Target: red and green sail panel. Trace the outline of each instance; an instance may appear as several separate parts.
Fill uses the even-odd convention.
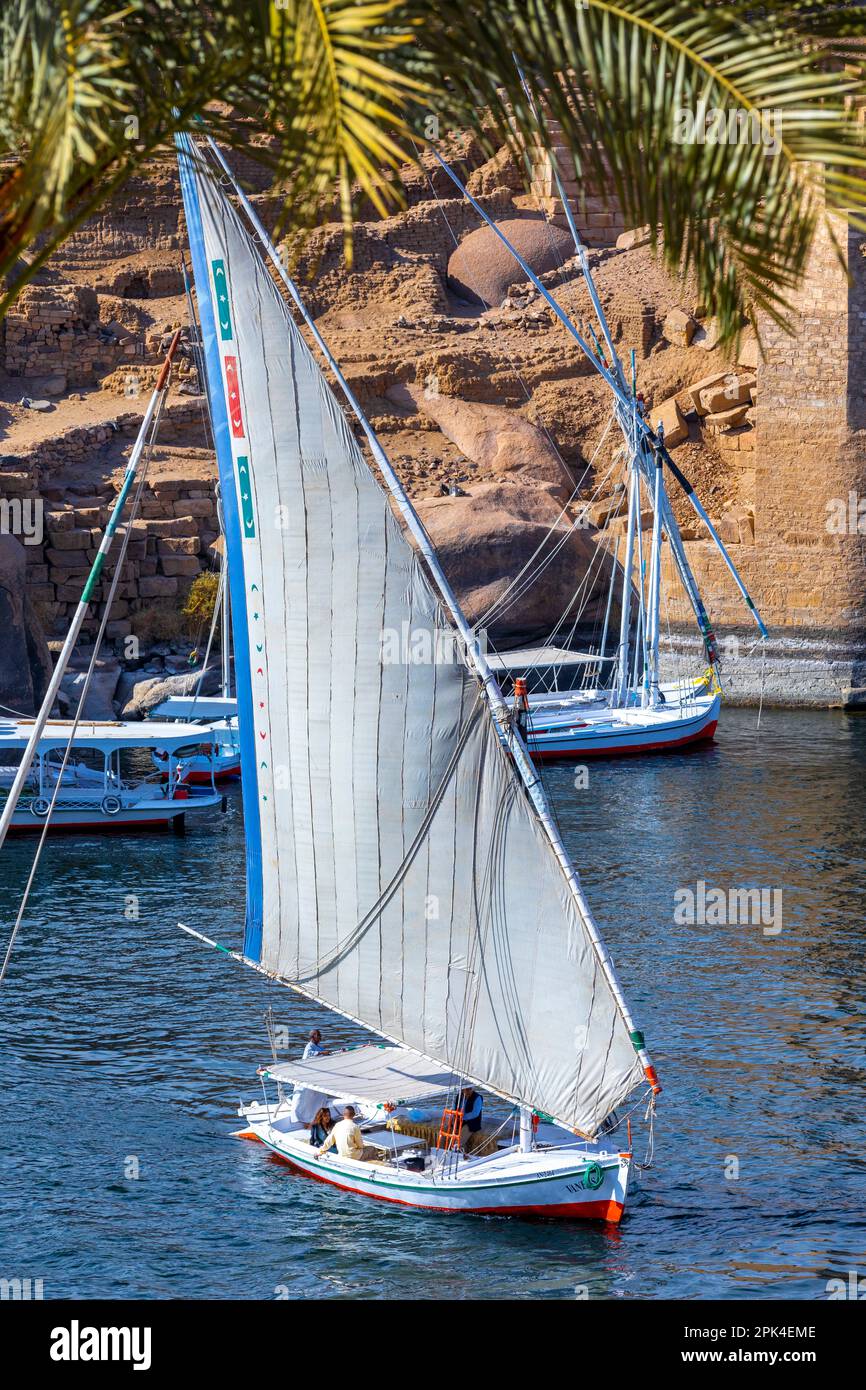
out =
[[[232,430],[233,438],[243,438],[245,433],[241,406],[236,357],[227,355],[224,359],[229,416]]]

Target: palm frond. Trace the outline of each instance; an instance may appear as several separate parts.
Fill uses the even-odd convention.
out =
[[[67,235],[171,141],[174,132],[199,126],[265,164],[283,193],[282,228],[307,229],[337,201],[350,256],[352,223],[362,199],[384,216],[401,203],[400,171],[438,116],[442,129],[471,128],[490,152],[507,142],[522,158],[537,147],[550,150],[552,122],[558,122],[579,180],[611,185],[631,225],[647,224],[669,267],[694,274],[701,297],[718,316],[724,338],[736,337],[745,315],[765,311],[784,321],[790,294],[801,282],[818,219],[829,209],[866,226],[866,151],[860,117],[866,98],[863,61],[866,11],[857,4],[825,6],[789,0],[692,6],[683,0],[278,0],[8,0],[0,18],[0,277],[7,286],[0,312]],[[683,112],[699,125],[713,111],[753,131],[749,140],[682,139],[676,129]]]
[[[291,209],[295,226],[313,222],[322,202],[336,185],[343,215],[345,256],[351,260],[353,184],[383,217],[401,203],[400,184],[386,175],[407,161],[410,131],[402,114],[411,95],[417,97],[429,89],[390,60],[414,39],[414,23],[406,23],[404,0],[381,0],[377,3],[357,3],[353,0],[296,0],[273,11],[272,26],[277,49],[271,113],[282,125],[277,174],[291,189]]]
[[[866,157],[858,109],[866,94],[859,38],[866,32],[866,13],[851,6],[822,9],[814,40],[808,29],[820,7],[794,4],[693,6],[678,0],[506,0],[498,5],[442,1],[440,28],[424,30],[431,67],[441,67],[456,35],[475,37],[479,61],[452,73],[444,111],[453,123],[488,102],[496,140],[510,140],[515,147],[533,139],[535,105],[561,126],[578,181],[613,188],[631,226],[646,225],[672,271],[694,273],[700,296],[718,316],[723,340],[736,339],[744,319],[763,311],[785,323],[790,293],[801,282],[818,218],[827,210],[844,212],[857,225],[866,225]],[[516,51],[527,78],[528,93],[502,68],[506,51]],[[543,129],[539,143],[550,149],[550,135]]]

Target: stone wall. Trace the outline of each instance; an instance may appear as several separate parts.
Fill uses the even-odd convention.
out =
[[[100,322],[97,297],[93,290],[79,287],[30,285],[11,307],[6,317],[5,368],[9,375],[45,378],[43,389],[52,395],[62,394],[68,387],[92,384],[102,374],[113,369],[123,357],[123,350],[119,338]]]
[[[121,638],[136,630],[136,616],[146,612],[157,601],[179,611],[195,577],[204,569],[213,568],[210,547],[218,536],[215,492],[200,479],[173,478],[145,488],[139,518],[133,522],[123,568],[106,633],[109,640]],[[67,500],[51,502],[44,515],[45,535],[42,546],[27,546],[28,595],[36,603],[48,631],[60,636],[66,631],[101,540],[115,497],[114,489],[105,488],[90,496],[67,493]],[[95,595],[95,607],[83,630],[94,633],[101,618],[123,533],[119,531]]]
[[[548,129],[551,134],[553,161],[543,152],[535,160],[531,190],[533,199],[532,206],[542,208],[557,225],[568,227],[568,222],[558,192],[556,172],[572,211],[575,224],[582,240],[590,247],[612,247],[626,228],[625,218],[616,195],[611,188],[599,186],[591,176],[580,182],[575,177],[573,159],[562,139],[560,123],[548,119]]]
[[[731,555],[770,629],[797,638],[808,636],[846,645],[863,639],[866,628],[866,519],[860,520],[859,499],[866,494],[866,398],[864,394],[866,287],[863,234],[832,218],[832,232],[847,255],[851,273],[850,284],[841,270],[828,227],[820,227],[804,287],[792,300],[792,335],[765,317],[759,325],[766,358],[758,363],[753,454],[742,453],[736,460],[743,471],[743,494],[752,493],[755,537],[727,538]],[[696,539],[686,546],[708,607],[719,628],[747,629],[749,621],[732,581],[711,542]]]
[[[141,422],[141,412],[128,411],[94,425],[71,428],[40,444],[27,454],[0,457],[0,497],[32,502],[42,507],[42,537],[39,544],[26,544],[28,595],[38,606],[48,636],[64,634],[77,603],[117,495],[110,459],[106,459],[103,481],[87,486],[68,481],[67,471],[85,461],[98,463],[102,454],[134,439]],[[158,601],[179,610],[196,575],[213,566],[211,547],[218,535],[214,482],[208,478],[208,466],[198,465],[185,477],[180,467],[174,467],[168,477],[158,472],[143,490],[139,512],[132,533],[107,635],[119,639],[135,629],[135,617]],[[175,401],[165,411],[161,442],[189,447],[191,456],[201,443],[201,401]],[[96,630],[114,566],[109,560],[105,581],[94,591],[98,606],[84,625],[87,635]],[[120,533],[112,549],[119,554]]]

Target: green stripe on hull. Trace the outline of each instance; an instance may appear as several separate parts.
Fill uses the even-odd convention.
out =
[[[329,1164],[325,1171],[335,1175],[381,1187],[386,1187],[405,1192],[426,1192],[442,1196],[471,1193],[491,1193],[507,1187],[547,1184],[554,1181],[559,1182],[581,1178],[589,1165],[599,1161],[591,1158],[581,1169],[539,1177],[527,1177],[470,1186],[461,1184],[448,1189],[442,1184],[431,1183],[423,1185],[390,1182],[377,1177],[369,1177],[353,1170],[345,1170]],[[263,1140],[267,1147],[288,1160],[303,1167],[305,1160],[298,1155]],[[604,1172],[619,1168],[619,1159],[601,1165]],[[309,1171],[319,1176],[317,1161],[312,1159]],[[598,1189],[586,1189],[589,1195],[597,1193]]]

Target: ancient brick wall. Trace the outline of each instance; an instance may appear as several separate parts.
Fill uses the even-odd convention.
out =
[[[92,460],[119,435],[131,441],[142,422],[140,413],[126,412],[100,424],[71,428],[23,455],[4,455],[0,461],[0,496],[41,506],[42,534],[38,544],[26,543],[28,594],[37,604],[49,636],[65,634],[97,551],[118,490],[110,477],[88,488],[68,483],[66,471],[83,460]],[[107,633],[109,639],[122,637],[134,629],[136,617],[158,600],[179,608],[197,573],[212,568],[211,546],[219,536],[214,483],[201,474],[185,477],[174,471],[170,477],[157,477],[143,489],[139,515],[135,520]],[[201,407],[198,401],[172,403],[160,438],[197,446],[201,441]],[[85,625],[85,633],[94,632],[102,615],[114,566],[110,558],[102,581],[94,593],[98,605]],[[120,534],[112,550],[119,554]]]
[[[541,207],[557,225],[567,226],[568,222],[559,197],[555,173],[556,169],[564,193],[570,205],[578,232],[588,247],[611,247],[626,229],[624,216],[613,189],[601,187],[590,177],[579,183],[575,177],[572,156],[561,138],[561,128],[557,122],[548,119],[548,127],[552,137],[553,165],[547,154],[539,153],[534,162],[532,189],[535,205]]]
[[[790,334],[763,315],[759,326],[765,357],[757,365],[754,450],[731,457],[741,471],[741,495],[754,514],[754,537],[725,537],[734,560],[770,628],[791,633],[833,633],[848,639],[866,631],[866,518],[859,532],[857,506],[866,493],[866,341],[866,265],[863,236],[835,216],[828,226],[820,225],[803,288],[791,297]],[[748,627],[750,620],[712,543],[699,539],[686,544],[708,607],[719,626]],[[833,237],[849,260],[850,284],[840,267]]]
[[[117,364],[123,354],[116,351],[119,340],[100,323],[96,294],[90,289],[69,286],[57,287],[30,285],[11,307],[6,318],[5,369],[12,376],[59,378],[50,394],[59,394],[69,386],[90,384]]]

